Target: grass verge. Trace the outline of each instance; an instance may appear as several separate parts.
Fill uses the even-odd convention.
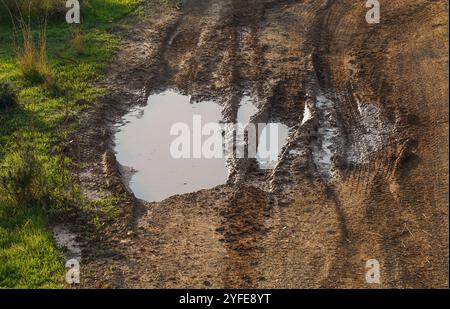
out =
[[[5,108],[0,107],[0,177],[2,181],[0,189],[0,288],[63,288],[64,262],[60,252],[56,249],[48,223],[51,217],[63,213],[81,201],[76,199],[76,193],[69,172],[71,163],[61,150],[70,133],[76,129],[76,125],[66,120],[89,106],[77,104],[81,98],[86,103],[103,94],[104,90],[94,85],[101,79],[105,68],[120,45],[120,38],[113,33],[120,25],[119,20],[136,9],[141,0],[84,0],[81,9],[83,21],[81,25],[69,25],[65,23],[64,15],[52,17],[47,26],[46,33],[46,48],[48,63],[55,85],[49,88],[46,84],[33,81],[23,72],[12,35],[13,31],[10,20],[4,17],[0,19],[0,83],[11,85],[15,92],[14,97],[17,102]],[[23,155],[28,152],[24,147],[31,144],[32,152],[30,158]],[[30,170],[38,166],[39,176]],[[28,141],[23,143],[23,136]],[[32,31],[39,31],[33,27]]]

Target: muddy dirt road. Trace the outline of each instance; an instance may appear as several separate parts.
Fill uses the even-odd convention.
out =
[[[88,244],[83,250],[83,283],[88,287],[151,288],[202,287],[225,288],[305,288],[448,287],[448,32],[447,1],[405,0],[382,1],[381,24],[371,26],[365,22],[365,1],[277,0],[186,0],[181,10],[161,8],[157,1],[145,1],[143,19],[124,34],[125,43],[104,82],[110,92],[79,120],[83,129],[77,139],[77,159],[85,164],[77,176],[90,199],[120,195],[118,206],[124,215],[95,237],[83,234]],[[135,199],[126,186],[126,172],[118,166],[113,151],[114,127],[132,106],[144,105],[149,94],[175,87],[182,93],[214,100],[223,106],[225,120],[234,121],[243,95],[253,95],[259,110],[253,122],[282,122],[292,129],[279,163],[274,170],[261,171],[252,160],[234,160],[228,184],[213,189],[172,197],[160,203],[146,203]],[[365,279],[366,261],[376,258],[381,264],[381,285],[368,285]]]

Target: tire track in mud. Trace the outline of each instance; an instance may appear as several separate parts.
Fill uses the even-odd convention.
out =
[[[270,216],[270,208],[266,203],[266,194],[258,189],[250,187],[241,187],[233,195],[226,208],[221,214],[223,219],[222,226],[219,230],[224,236],[225,246],[228,252],[227,265],[223,274],[223,286],[226,288],[238,287],[243,288],[250,288],[256,285],[258,281],[265,280],[254,273],[259,263],[260,258],[264,255],[264,249],[261,242],[266,232],[265,222],[266,218]]]
[[[352,164],[347,153],[338,150],[351,141],[351,132],[353,127],[360,122],[361,116],[353,117],[353,121],[347,122],[340,116],[342,112],[338,110],[345,103],[339,95],[326,95],[333,98],[316,99],[317,101],[324,100],[332,104],[322,104],[318,108],[327,109],[319,113],[319,121],[324,128],[317,131],[323,130],[325,135],[330,131],[331,137],[322,137],[321,147],[335,147],[331,152],[331,165],[326,164],[321,169],[317,164],[320,160],[314,159],[327,184],[327,193],[334,201],[337,217],[341,231],[341,245],[337,256],[332,265],[333,272],[323,281],[322,286],[329,286],[337,285],[350,286],[354,285],[363,286],[363,271],[359,273],[359,284],[357,278],[343,272],[356,266],[360,265],[362,271],[365,262],[374,256],[383,261],[392,259],[384,252],[375,253],[375,248],[380,246],[380,242],[376,240],[377,244],[370,250],[364,249],[364,243],[357,239],[366,233],[372,233],[370,226],[365,225],[355,228],[351,223],[354,219],[355,214],[349,213],[345,207],[347,196],[342,195],[342,186],[336,179],[339,175],[333,175],[329,169],[337,164],[347,166]],[[312,56],[318,82],[318,87],[325,91],[337,92],[332,83],[332,46],[333,38],[340,36],[345,38],[351,36],[350,28],[338,27],[347,12],[351,10],[351,5],[339,5],[334,1],[328,1],[322,14],[318,16],[318,33],[314,36],[315,50]],[[358,166],[358,175],[355,186],[364,193],[373,189],[375,176],[371,176],[372,172],[371,164],[362,164]],[[333,135],[339,137],[340,142],[332,142]],[[365,255],[364,251],[372,251],[372,257]],[[376,237],[381,234],[373,233]],[[354,98],[349,99],[355,103]],[[355,96],[354,92],[348,93]],[[336,32],[340,28],[341,33]],[[350,112],[350,116],[356,114]],[[337,182],[337,187],[333,184]]]
[[[395,179],[405,157],[413,157],[417,143],[411,136],[411,127],[403,121],[411,117],[410,111],[398,105],[387,106],[386,101],[399,94],[389,84],[400,77],[388,72],[389,47],[400,38],[393,25],[413,31],[410,23],[402,24],[411,17],[421,19],[428,14],[423,10],[431,4],[419,1],[414,4],[402,10],[398,7],[392,10],[385,8],[385,22],[379,27],[368,27],[362,24],[353,27],[363,30],[359,32],[344,30],[352,28],[351,22],[335,18],[336,25],[323,29],[341,29],[342,33],[340,40],[344,39],[342,43],[332,38],[340,33],[325,35],[327,42],[320,51],[322,66],[330,68],[324,70],[324,84],[336,91],[348,88],[345,84],[347,78],[341,75],[340,66],[346,66],[346,56],[357,61],[356,76],[352,76],[346,99],[340,101],[341,109],[345,111],[357,106],[353,113],[341,113],[349,143],[362,138],[363,154],[370,156],[345,172],[344,179],[337,187],[337,193],[341,203],[342,212],[347,221],[350,241],[351,257],[342,268],[347,269],[353,265],[363,265],[364,261],[376,255],[384,263],[385,284],[399,287],[398,282],[404,283],[414,281],[411,271],[407,270],[413,263],[418,271],[423,262],[414,261],[408,265],[404,250],[415,256],[419,247],[427,248],[428,244],[424,242],[408,248],[404,243],[406,236],[416,238],[412,234],[408,235],[408,224],[414,224],[415,219],[407,219],[405,203],[396,197],[397,184]],[[377,119],[381,125],[389,130],[389,134],[379,133],[383,142],[380,148],[374,151],[367,147],[364,132],[367,126],[366,119]],[[376,108],[376,114],[372,113],[369,118],[364,113],[369,108]],[[376,132],[377,128],[369,122],[369,129]],[[406,7],[405,3],[398,1],[392,6],[400,5]],[[352,42],[352,48],[344,47],[347,42]],[[349,116],[354,115],[357,110],[356,116],[349,120]],[[351,53],[345,54],[347,48]],[[354,180],[347,179],[355,176]],[[353,278],[349,282],[357,280]]]

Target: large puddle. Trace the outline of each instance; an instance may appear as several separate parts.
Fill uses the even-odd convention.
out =
[[[124,166],[131,167],[137,171],[132,177],[129,185],[131,189],[138,198],[148,201],[161,201],[173,195],[193,192],[203,189],[208,189],[226,183],[228,172],[226,164],[226,158],[173,158],[171,151],[171,145],[176,137],[170,134],[173,125],[177,123],[184,123],[193,128],[193,115],[200,115],[203,123],[219,123],[222,118],[222,108],[214,102],[191,102],[190,96],[182,95],[172,90],[163,93],[150,96],[148,100],[148,105],[129,114],[124,119],[126,123],[116,135],[116,150],[118,162]]]
[[[123,118],[123,122],[118,129],[115,141],[116,146],[115,150],[118,162],[128,170],[132,170],[133,174],[129,178],[129,187],[138,198],[151,202],[158,202],[174,195],[188,193],[215,187],[226,183],[229,173],[226,161],[231,157],[226,152],[228,136],[233,136],[233,131],[223,132],[225,126],[221,122],[223,118],[221,106],[212,101],[196,102],[192,101],[190,96],[182,95],[172,89],[161,93],[150,96],[145,107],[134,110]],[[289,130],[287,126],[280,124],[266,124],[259,128],[258,147],[255,157],[262,169],[274,168],[278,160],[278,154],[285,143]],[[249,96],[243,96],[236,121],[245,127],[249,125],[252,117],[259,111]],[[271,129],[275,126],[276,130]]]

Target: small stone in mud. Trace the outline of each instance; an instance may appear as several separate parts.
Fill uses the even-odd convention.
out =
[[[280,200],[278,203],[279,206],[282,207],[289,207],[291,203],[291,201],[287,199],[283,199],[284,200]]]
[[[225,228],[223,227],[218,227],[218,229],[217,227],[215,231],[219,233],[221,233],[225,231]]]
[[[313,210],[312,207],[306,207],[304,210],[305,213],[313,212],[311,211]]]

